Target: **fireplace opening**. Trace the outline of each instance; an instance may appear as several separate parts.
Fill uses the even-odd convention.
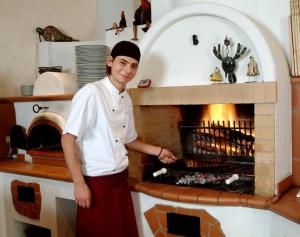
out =
[[[155,182],[159,182],[178,185],[191,186],[203,186],[225,191],[254,194],[255,168],[255,138],[254,115],[254,104],[213,104],[211,105],[197,105],[181,106],[181,118],[178,124],[181,146],[182,156],[176,164],[164,165],[158,162],[154,162],[153,167],[154,171],[161,170],[164,166],[168,172],[158,172],[163,174],[150,178]]]

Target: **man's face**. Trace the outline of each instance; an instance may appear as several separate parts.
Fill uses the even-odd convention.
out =
[[[118,88],[120,89],[124,88],[127,83],[133,79],[136,74],[138,67],[138,61],[135,59],[130,57],[124,56],[117,56],[114,60],[110,55],[107,60],[107,65],[112,68],[111,69],[111,73],[109,77],[114,85]]]

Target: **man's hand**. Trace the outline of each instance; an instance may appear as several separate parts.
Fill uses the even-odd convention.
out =
[[[177,158],[177,157],[174,156],[172,152],[164,148],[161,148],[161,151],[158,157],[159,160],[163,163],[168,164],[176,162]]]
[[[76,204],[83,208],[89,208],[91,204],[91,193],[89,188],[85,182],[81,182],[83,183],[75,184],[74,188],[74,192],[75,200]]]

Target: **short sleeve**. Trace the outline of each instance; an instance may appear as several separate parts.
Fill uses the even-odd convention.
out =
[[[125,144],[129,143],[133,141],[137,138],[137,133],[135,127],[133,112],[133,109],[132,104],[130,99],[129,114],[128,127],[126,135]]]
[[[95,123],[97,115],[97,95],[95,89],[92,85],[87,85],[79,90],[75,95],[72,101],[71,109],[64,129],[63,133],[69,133],[77,137],[81,137],[87,129],[90,126]]]

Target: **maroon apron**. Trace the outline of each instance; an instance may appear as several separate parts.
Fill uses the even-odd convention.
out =
[[[138,233],[132,201],[130,192],[127,181],[127,171],[116,174],[96,177],[85,177],[85,180],[91,191],[91,207],[87,209],[77,206],[77,218],[76,229],[77,237],[138,237]]]

